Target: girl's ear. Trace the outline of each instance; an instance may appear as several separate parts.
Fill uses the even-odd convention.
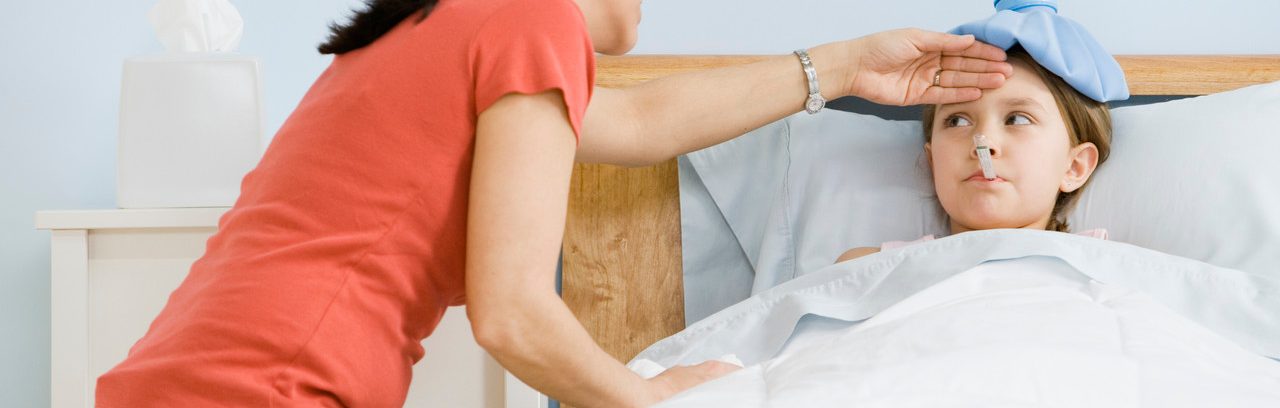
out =
[[[931,152],[931,143],[926,142],[923,149],[929,165],[929,170],[932,171],[933,169],[933,164]]]
[[[1077,190],[1083,186],[1088,180],[1096,168],[1098,161],[1098,148],[1092,143],[1086,142],[1072,148],[1068,153],[1070,161],[1060,185],[1060,192],[1069,193]]]

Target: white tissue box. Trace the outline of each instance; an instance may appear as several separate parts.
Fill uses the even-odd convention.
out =
[[[121,208],[211,207],[232,205],[238,196],[241,178],[256,165],[263,151],[262,90],[257,59],[233,54],[192,53],[128,58],[124,64],[121,97],[118,147],[117,204]]]

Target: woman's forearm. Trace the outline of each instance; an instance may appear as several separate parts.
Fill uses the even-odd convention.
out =
[[[627,369],[599,347],[555,293],[543,294],[530,291],[505,300],[508,307],[492,307],[488,313],[471,314],[478,342],[509,371],[526,383],[563,402],[576,407],[635,407],[651,405],[661,397],[652,391],[649,383]]]
[[[632,165],[647,165],[722,142],[801,110],[808,95],[808,84],[801,64],[794,54],[774,56],[751,64],[672,75],[624,89],[598,89],[588,110],[583,144],[580,148],[579,161]],[[847,69],[834,61],[845,61],[845,48],[828,45],[812,48],[810,52],[823,96],[829,100],[844,96],[841,90],[847,89]]]
[[[764,61],[738,66],[676,75],[652,81],[626,90],[628,99],[636,105],[638,129],[643,140],[661,147],[662,160],[717,144],[802,110],[808,95],[808,83],[798,58],[793,54],[770,57]],[[810,49],[810,53],[823,95],[828,101],[844,96],[848,69],[836,62],[846,60],[847,49],[830,44]]]

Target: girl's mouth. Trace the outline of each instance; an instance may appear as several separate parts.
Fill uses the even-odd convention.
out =
[[[1007,181],[998,176],[993,179],[989,179],[985,178],[981,171],[978,172],[970,176],[966,181],[991,182],[1005,182]]]
[[[978,170],[971,174],[970,174],[968,179],[965,179],[965,182],[1005,182],[1005,180],[997,176],[995,179],[988,179],[982,174],[982,170]]]

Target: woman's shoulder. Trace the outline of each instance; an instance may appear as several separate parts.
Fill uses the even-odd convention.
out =
[[[576,3],[571,0],[545,0],[539,1],[517,0],[496,0],[492,1],[464,1],[466,7],[475,7],[470,12],[479,19],[478,23],[482,29],[489,28],[501,33],[516,35],[534,32],[538,33],[567,31],[580,33],[587,36],[585,17]]]
[[[551,0],[535,1],[513,0],[499,0],[484,6],[488,9],[475,28],[476,32],[471,40],[470,53],[473,69],[482,70],[488,65],[497,65],[520,71],[525,70],[527,64],[548,67],[578,67],[583,69],[570,72],[554,71],[547,74],[577,76],[590,74],[594,67],[594,51],[584,16],[572,0]],[[472,1],[468,3],[490,3]]]
[[[473,75],[475,86],[475,112],[483,112],[501,97],[511,93],[531,94],[553,89],[561,90],[575,131],[579,133],[594,81],[595,60],[593,47],[583,15],[572,0],[498,0],[484,7],[492,7],[493,11],[480,25],[469,49],[469,70]],[[467,1],[473,3],[490,3],[487,1]]]

